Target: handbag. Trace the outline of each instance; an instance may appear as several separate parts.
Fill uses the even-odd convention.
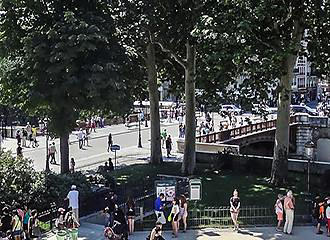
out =
[[[168,219],[168,222],[171,222],[174,214],[172,212],[168,217],[167,221]]]

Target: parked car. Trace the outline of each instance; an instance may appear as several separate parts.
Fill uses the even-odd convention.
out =
[[[291,112],[294,113],[306,113],[312,116],[317,116],[317,112],[316,109],[313,109],[307,106],[303,105],[291,105]]]
[[[236,106],[234,105],[222,105],[220,111],[220,113],[225,114],[231,114],[231,113],[235,115],[240,115],[242,112],[242,110]]]

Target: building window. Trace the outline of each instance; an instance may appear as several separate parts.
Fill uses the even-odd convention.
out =
[[[305,67],[299,67],[299,74],[301,75],[305,75]]]
[[[305,79],[303,78],[298,78],[298,88],[305,88],[306,87],[305,84]]]

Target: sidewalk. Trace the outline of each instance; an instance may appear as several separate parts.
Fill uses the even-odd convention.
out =
[[[315,229],[310,226],[305,226],[303,227],[294,227],[293,231],[293,235],[286,235],[280,232],[276,232],[274,227],[245,228],[241,229],[239,233],[233,232],[231,228],[224,229],[210,228],[206,228],[198,230],[189,230],[185,233],[180,232],[177,238],[172,238],[170,230],[163,233],[163,237],[167,240],[171,239],[186,240],[211,240],[215,239],[226,240],[275,240],[279,239],[288,240],[314,240],[329,239],[325,233],[322,235],[317,235],[314,233]],[[100,240],[104,239],[103,234],[103,226],[99,225],[83,223],[79,229],[79,240]],[[145,240],[149,233],[149,231],[142,232],[135,232],[131,237],[130,235],[129,240]],[[53,237],[44,238],[42,239],[56,240],[56,236],[51,236]]]
[[[108,126],[103,127],[105,128],[97,128],[95,132],[91,132],[88,139],[92,139],[103,138],[108,137],[109,133],[112,133],[112,136],[116,136],[132,132],[138,131],[138,124],[130,123],[132,124],[128,127],[123,124],[114,125]],[[5,138],[2,144],[2,148],[12,151],[16,157],[17,140],[14,138]],[[37,149],[45,149],[46,141],[46,136],[38,136],[37,139],[39,146],[38,148],[26,147],[22,149],[24,153],[28,152],[32,152]],[[69,137],[69,144],[78,143],[77,135],[77,131],[73,131]],[[161,127],[176,125],[179,123],[173,120],[171,123],[166,122],[162,122]],[[150,121],[148,121],[148,127],[145,127],[145,122],[141,122],[141,131],[150,130]],[[49,140],[49,142],[55,142],[56,145],[59,145],[59,137],[54,140]],[[27,145],[30,143],[27,141]]]

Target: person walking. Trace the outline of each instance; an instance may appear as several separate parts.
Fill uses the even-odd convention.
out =
[[[276,202],[274,206],[275,208],[275,212],[277,216],[278,223],[276,229],[277,231],[281,231],[281,229],[280,228],[283,221],[283,203],[282,205],[283,196],[282,194],[278,194],[278,200],[277,198]]]
[[[173,238],[177,238],[178,234],[178,228],[179,212],[180,212],[179,207],[179,202],[178,198],[174,198],[174,200],[172,202],[172,207],[171,212],[169,218],[172,222],[172,229],[173,233],[172,234]]]
[[[286,219],[285,224],[283,230],[284,233],[287,234],[291,235],[292,233],[293,224],[294,218],[294,200],[292,191],[291,190],[287,192],[287,195],[284,200],[284,208],[286,216]]]
[[[326,199],[327,203],[325,212],[326,216],[327,224],[327,236],[330,237],[330,199],[328,196]]]
[[[41,235],[41,233],[39,225],[38,213],[36,209],[33,209],[31,212],[31,216],[29,220],[28,226],[30,239],[32,240],[35,239],[39,239]]]
[[[25,128],[23,128],[22,131],[22,146],[24,147],[28,146],[26,144],[26,142],[28,138],[28,134]]]
[[[17,129],[16,134],[17,145],[20,145],[21,144],[22,134],[21,136],[21,132],[22,131],[18,130]]]
[[[16,151],[17,157],[23,158],[23,150],[20,144],[18,144]]]
[[[171,154],[172,146],[172,140],[170,135],[169,134],[166,140],[166,144],[167,156],[169,158]]]
[[[163,130],[161,133],[161,142],[162,148],[164,148],[165,142],[167,138],[167,131],[168,130],[164,129]]]
[[[128,225],[129,235],[132,235],[134,231],[135,212],[135,204],[132,198],[130,197],[129,197],[126,203],[126,207],[127,211],[126,214]]]
[[[3,137],[2,136],[2,132],[0,129],[0,152],[2,149]]]
[[[73,157],[72,157],[70,162],[71,166],[71,173],[74,173],[75,171],[75,161]]]
[[[111,147],[113,144],[112,134],[110,133],[109,132],[108,139],[108,146],[107,151],[110,152]]]
[[[37,129],[33,124],[32,131],[32,147],[34,148],[39,146],[37,139]]]
[[[55,154],[57,153],[56,146],[55,147],[55,142],[53,142],[49,147],[49,153],[50,163],[52,164],[56,164]]]
[[[178,230],[180,229],[179,224],[180,226],[180,220],[182,219],[184,225],[184,229],[183,232],[186,232],[187,226],[188,207],[188,205],[186,197],[183,195],[182,194],[179,198],[179,208],[180,210],[178,222]]]
[[[164,193],[160,193],[158,198],[155,200],[154,205],[154,209],[157,220],[157,222],[161,222],[159,223],[164,224],[166,223],[166,221],[164,213],[164,203],[163,201],[165,197]]]
[[[79,191],[77,191],[76,186],[77,185],[72,185],[70,190],[65,200],[69,200],[69,207],[73,208],[72,209],[72,211],[76,220],[79,222]]]
[[[84,134],[82,128],[80,128],[79,132],[77,134],[79,148],[80,149],[84,148],[83,147]]]
[[[31,211],[29,207],[25,205],[24,208],[23,226],[23,230],[25,234],[25,239],[29,239],[29,234],[28,223],[31,216]]]
[[[239,230],[238,217],[240,209],[240,198],[238,196],[238,192],[236,188],[233,193],[233,195],[230,199],[230,211],[232,220],[234,224],[234,231],[237,230],[237,231]]]
[[[17,210],[18,209],[16,209],[12,211],[12,220],[11,224],[12,228],[12,236],[14,240],[21,240],[22,224],[22,222]]]

